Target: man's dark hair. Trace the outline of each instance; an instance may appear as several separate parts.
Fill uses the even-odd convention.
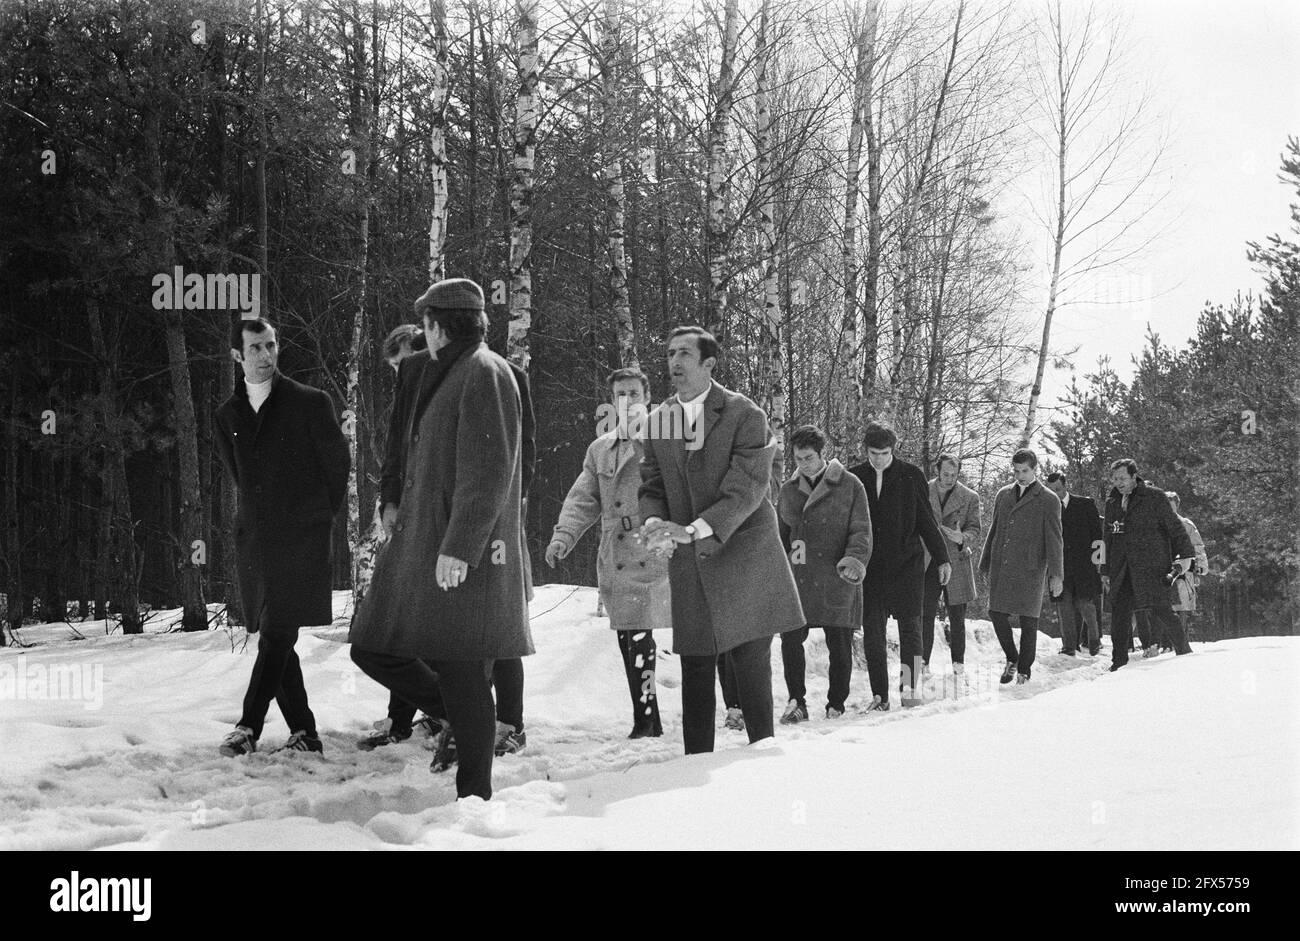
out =
[[[824,433],[817,427],[813,425],[804,425],[795,430],[791,436],[791,442],[792,448],[810,448],[814,450],[820,455],[824,448],[826,441]]]
[[[650,393],[649,379],[643,371],[636,367],[624,367],[612,371],[607,378],[607,383],[611,390],[616,382],[623,381],[635,380],[641,383],[645,396],[648,400]]]
[[[480,340],[484,337],[483,312],[477,309],[465,308],[438,308],[426,306],[419,312],[423,319],[432,324],[439,324],[450,341],[467,340]]]
[[[894,430],[889,423],[881,421],[872,421],[864,428],[864,441],[867,448],[872,449],[892,449],[896,446],[898,439]]]
[[[960,471],[961,461],[951,453],[945,452],[939,455],[935,460],[934,464],[935,474],[941,473],[944,463],[952,463],[957,470]]]
[[[672,330],[669,335],[669,342],[679,336],[690,335],[695,336],[701,362],[709,358],[717,359],[720,355],[720,348],[715,336],[699,325],[683,325]]]
[[[399,355],[404,347],[415,349],[415,340],[417,336],[423,338],[423,332],[420,327],[414,324],[401,324],[388,335],[383,344],[383,355],[386,360],[391,360]]]
[[[1066,486],[1066,476],[1063,472],[1057,471],[1053,471],[1047,475],[1046,480],[1047,483],[1055,483],[1059,482],[1062,486]]]
[[[1129,458],[1125,458],[1116,460],[1109,465],[1111,472],[1122,468],[1126,470],[1129,476],[1137,476],[1138,470],[1135,461]]]
[[[261,317],[254,319],[246,319],[236,320],[232,325],[230,333],[230,348],[243,354],[244,346],[244,340],[243,335],[245,331],[255,334],[260,334],[269,329],[274,331],[274,326],[267,320]]]
[[[1032,449],[1022,448],[1013,453],[1012,464],[1027,464],[1032,468],[1038,467],[1038,459],[1036,454]]]

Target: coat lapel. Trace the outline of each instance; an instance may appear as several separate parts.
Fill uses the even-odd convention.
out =
[[[1036,501],[1040,496],[1041,483],[1036,481],[1026,489],[1023,496],[1018,500],[1016,500],[1016,492],[1014,488],[1018,488],[1018,484],[1012,483],[1013,489],[1011,493],[1012,504],[1011,511],[1012,514],[1016,513],[1020,508],[1027,505],[1032,501]]]
[[[707,440],[709,434],[716,425],[721,414],[725,407],[726,399],[721,387],[717,382],[711,381],[710,390],[704,401],[700,417],[702,429],[697,429],[700,446],[694,450],[702,449]]]
[[[812,505],[829,496],[830,487],[838,484],[844,472],[844,467],[835,459],[831,460],[817,486],[811,493],[803,508],[803,512],[807,512]],[[801,486],[806,486],[806,477],[804,481]]]
[[[282,376],[278,369],[273,374],[271,391],[259,410],[253,412],[251,404],[247,399],[247,388],[244,389],[244,398],[245,404],[252,416],[254,429],[253,434],[253,440],[255,444],[265,424],[266,417],[275,406],[280,398],[280,391]]]

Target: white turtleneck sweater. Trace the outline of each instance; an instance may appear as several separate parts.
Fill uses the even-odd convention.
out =
[[[274,376],[261,383],[253,383],[245,379],[245,383],[248,394],[249,403],[255,413],[259,411],[261,406],[269,396],[271,390]]]

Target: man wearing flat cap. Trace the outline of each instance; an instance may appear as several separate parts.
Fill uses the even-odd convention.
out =
[[[456,735],[459,761],[456,779],[458,797],[490,798],[496,721],[489,677],[493,660],[517,658],[533,652],[527,621],[520,512],[522,411],[520,392],[509,364],[484,344],[482,290],[472,280],[451,278],[434,284],[415,303],[433,360],[424,371],[407,425],[406,473],[392,537],[378,558],[371,585],[350,633],[353,660],[365,673],[409,702],[428,711],[437,708],[438,693]]]

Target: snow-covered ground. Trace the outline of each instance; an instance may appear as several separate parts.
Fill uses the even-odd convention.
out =
[[[1197,645],[1194,657],[1163,656],[1108,674],[1109,646],[1098,659],[1055,656],[1060,641],[1041,636],[1033,679],[1027,686],[998,686],[1002,655],[988,622],[973,622],[967,656],[969,688],[955,688],[943,639],[937,641],[928,703],[913,709],[864,716],[851,707],[869,697],[865,671],[855,669],[849,715],[835,722],[822,719],[828,661],[819,631],[808,641],[810,724],[777,727],[777,739],[747,748],[744,734],[720,730],[714,755],[681,755],[679,664],[673,655],[660,659],[660,698],[666,733],[662,739],[627,741],[632,715],[613,633],[595,615],[595,589],[541,586],[531,608],[537,655],[525,660],[528,748],[494,763],[494,800],[455,802],[452,772],[432,776],[420,741],[360,753],[353,742],[385,713],[387,694],[352,666],[346,641],[347,595],[338,593],[334,626],[306,630],[297,646],[326,752],[222,758],[215,747],[235,722],[256,649],[242,632],[167,633],[178,612],[155,619],[141,637],[103,636],[104,624],[44,625],[21,631],[26,648],[0,649],[0,849],[174,848],[199,849],[505,848],[1300,849],[1300,638],[1261,637]],[[261,747],[275,747],[288,733],[273,704]],[[784,695],[778,641],[771,650],[778,712]]]

